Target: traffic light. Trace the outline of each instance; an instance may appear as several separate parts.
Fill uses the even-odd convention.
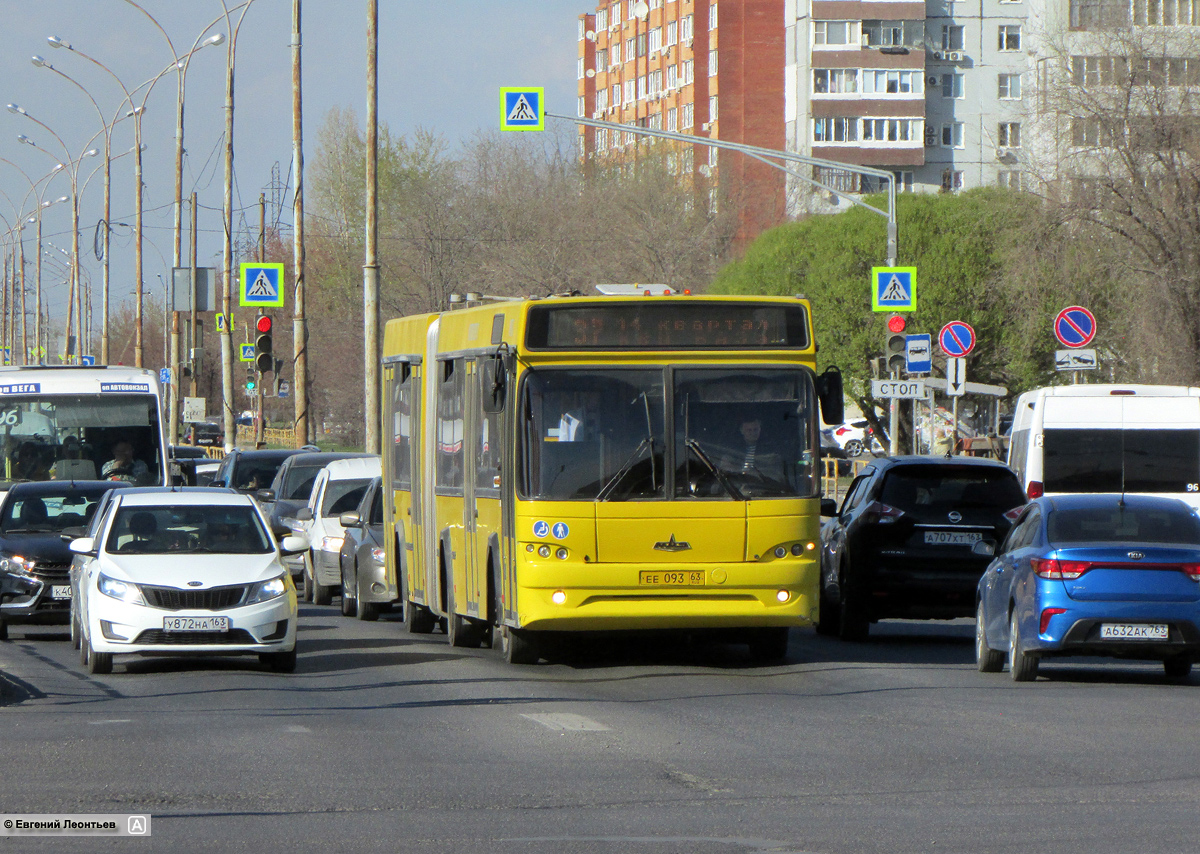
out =
[[[886,362],[886,368],[889,373],[896,373],[905,369],[906,363],[906,320],[902,314],[892,314],[887,321],[887,332],[885,337],[884,358]]]
[[[255,370],[252,364],[246,363],[247,370],[245,388],[248,394],[254,395],[256,387],[256,377]]]
[[[274,359],[272,353],[272,318],[267,315],[259,315],[256,321],[255,358],[255,367],[259,373],[270,373],[274,364]]]

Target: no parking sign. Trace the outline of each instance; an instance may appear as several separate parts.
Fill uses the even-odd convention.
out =
[[[1054,333],[1059,342],[1069,348],[1081,348],[1089,344],[1095,336],[1097,329],[1097,324],[1094,316],[1088,309],[1081,306],[1070,306],[1060,311],[1054,320]]]

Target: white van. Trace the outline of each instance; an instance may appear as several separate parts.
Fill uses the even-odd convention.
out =
[[[341,585],[340,551],[344,534],[339,518],[342,513],[356,510],[372,479],[382,475],[381,458],[377,456],[365,456],[331,461],[318,472],[306,507],[300,509],[295,516],[311,545],[305,561],[305,599],[316,604],[329,604]]]
[[[1114,492],[1161,494],[1182,499],[1195,506],[1200,506],[1200,388],[1179,386],[1085,384],[1042,388],[1021,394],[1015,407],[1008,462],[1017,473],[1029,498],[1044,494]]]

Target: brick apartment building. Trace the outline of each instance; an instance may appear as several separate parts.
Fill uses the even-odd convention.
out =
[[[579,18],[578,115],[601,120],[780,149],[784,148],[784,0],[614,0]],[[711,176],[741,212],[741,239],[749,239],[784,220],[785,173],[743,155],[699,145],[684,148],[678,162],[682,172]],[[582,156],[619,160],[646,143],[631,134],[581,126],[580,143]]]

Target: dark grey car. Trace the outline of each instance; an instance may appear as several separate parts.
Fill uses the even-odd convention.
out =
[[[371,621],[377,619],[380,613],[398,601],[387,596],[387,590],[392,589],[386,582],[386,569],[383,538],[383,498],[382,479],[378,477],[371,481],[356,511],[340,514],[339,521],[345,530],[340,556],[342,587],[342,613],[346,616],[357,615],[360,620]]]

